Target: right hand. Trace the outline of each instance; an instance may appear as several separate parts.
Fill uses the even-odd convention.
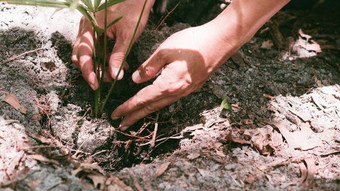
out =
[[[123,16],[123,18],[107,29],[107,36],[110,38],[115,40],[115,44],[112,52],[108,59],[109,61],[109,67],[104,73],[104,80],[107,81],[116,78],[118,71],[123,60],[134,31],[136,25],[140,15],[144,1],[136,0],[129,0],[112,6],[107,9],[107,24],[109,24],[116,19]],[[93,28],[90,22],[86,18],[82,17],[80,21],[78,34],[73,47],[72,60],[82,72],[84,79],[86,80],[93,90],[98,89],[98,83],[96,73],[94,72],[92,56],[93,52]],[[149,2],[144,12],[140,24],[133,42],[139,37],[146,24],[151,7]],[[104,28],[104,10],[96,13],[96,18],[98,23],[101,28]],[[118,80],[122,79],[124,73],[122,69],[118,77]],[[127,69],[127,63],[123,68]]]

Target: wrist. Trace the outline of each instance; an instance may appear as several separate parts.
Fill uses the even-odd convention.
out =
[[[222,60],[225,61],[234,53],[244,44],[252,38],[254,34],[258,31],[261,26],[286,4],[290,1],[288,0],[234,0],[224,11],[211,21],[205,24],[206,28],[210,29],[210,38],[218,38],[221,40],[215,40],[219,45],[213,47],[218,47],[223,49],[219,51],[224,51],[223,56]],[[225,46],[225,48],[222,47],[221,44]]]

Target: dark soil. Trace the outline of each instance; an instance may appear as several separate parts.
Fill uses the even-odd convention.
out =
[[[120,121],[111,121],[109,117],[112,110],[150,82],[136,86],[129,77],[139,64],[148,58],[161,42],[176,31],[207,21],[219,12],[219,6],[213,3],[202,4],[212,10],[205,13],[201,12],[194,21],[188,20],[187,15],[181,12],[182,6],[160,25],[158,15],[152,15],[147,28],[135,44],[128,58],[129,69],[111,97],[101,119],[93,119],[91,113],[93,93],[71,61],[72,41],[59,32],[55,32],[49,37],[42,37],[38,31],[15,28],[0,31],[0,150],[0,182],[1,188],[12,190],[110,190],[114,188],[124,190],[303,190],[339,190],[340,116],[340,28],[337,22],[339,3],[335,1],[327,1],[307,10],[287,8],[277,14],[247,43],[212,76],[202,88],[171,105],[139,121],[126,132],[120,132],[115,129]],[[4,101],[7,93],[13,93],[27,110],[26,114],[21,113]],[[219,105],[226,98],[232,107],[231,111],[223,112]],[[0,12],[16,9],[2,3]],[[157,135],[154,143],[151,138],[157,126]],[[14,167],[7,161],[13,161]],[[12,58],[23,53],[21,57]]]

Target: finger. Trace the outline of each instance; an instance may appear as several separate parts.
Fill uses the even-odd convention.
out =
[[[146,87],[141,90],[135,95],[124,103],[115,109],[110,117],[114,120],[118,119],[124,116],[130,112],[134,110],[136,110],[142,107],[151,101],[155,101],[162,98],[164,95],[163,91],[159,88],[158,88],[153,84]]]
[[[112,78],[109,72],[109,70],[110,69],[106,68],[104,74],[104,82],[111,82],[112,80]],[[124,70],[128,70],[129,69],[129,65],[127,63],[126,61],[123,67]]]
[[[162,50],[158,51],[157,49],[154,54],[147,60],[132,74],[132,78],[135,83],[142,83],[147,81],[153,78],[162,68],[165,64],[167,64],[165,59],[164,58],[164,51]]]
[[[78,64],[77,64],[81,71],[84,78],[88,83],[93,90],[96,90],[98,87],[98,83],[96,75],[94,72],[92,56],[93,52],[93,35],[91,31],[92,30],[85,29],[84,30],[80,36],[80,41],[76,49],[77,58]]]
[[[93,90],[99,89],[98,88],[98,84],[97,77],[94,71],[92,59],[92,57],[87,55],[82,55],[79,59],[79,63],[82,74],[84,78]]]
[[[134,96],[121,105],[112,113],[111,117],[113,120],[118,119],[128,114],[128,113],[138,109],[149,103],[155,102],[160,99],[162,99],[167,96],[175,96],[176,98],[177,94],[186,95],[190,93],[188,86],[187,81],[183,80],[179,80],[178,78],[174,76],[172,72],[174,72],[172,68],[165,68],[160,76],[150,85],[146,87],[141,90]],[[173,65],[181,64],[183,62],[172,62]]]
[[[181,98],[178,96],[169,96],[154,102],[150,103],[145,105],[137,110],[134,111],[125,116],[121,123],[120,124],[119,128],[124,131],[125,130],[129,127],[135,123],[139,120],[148,115],[176,101]]]
[[[73,48],[72,55],[71,59],[74,64],[79,68],[79,63],[77,54],[78,50],[78,48],[80,41],[80,37],[77,37],[74,44]]]
[[[116,39],[116,42],[112,52],[110,56],[109,65],[109,71],[112,78],[115,79],[117,75],[118,75],[118,77],[117,79],[120,80],[123,78],[124,72],[122,69],[120,72],[119,69],[124,59],[127,48],[128,48],[129,42],[123,39]],[[119,76],[118,73],[118,71],[119,73]]]
[[[78,55],[77,56],[78,52],[78,48],[81,41],[83,31],[85,27],[84,24],[86,22],[84,18],[82,18],[79,23],[78,33],[75,41],[73,47],[72,55],[71,59],[74,64],[79,68],[79,64]]]

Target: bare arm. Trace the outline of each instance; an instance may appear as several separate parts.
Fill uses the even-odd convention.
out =
[[[223,52],[218,52],[218,54],[224,54],[222,55],[215,55],[210,57],[216,56],[221,58],[221,63],[225,62],[228,58],[244,44],[252,38],[253,36],[259,29],[262,26],[277,12],[285,5],[291,0],[234,0],[226,9],[213,20],[209,22],[202,26],[206,28],[207,35],[212,39],[217,38],[215,44],[211,43],[215,50],[220,50]],[[216,48],[216,45],[224,45],[229,44],[233,50],[229,50],[222,47],[219,49]],[[218,43],[219,39],[223,39],[226,44]],[[211,30],[215,31],[215,35]]]

